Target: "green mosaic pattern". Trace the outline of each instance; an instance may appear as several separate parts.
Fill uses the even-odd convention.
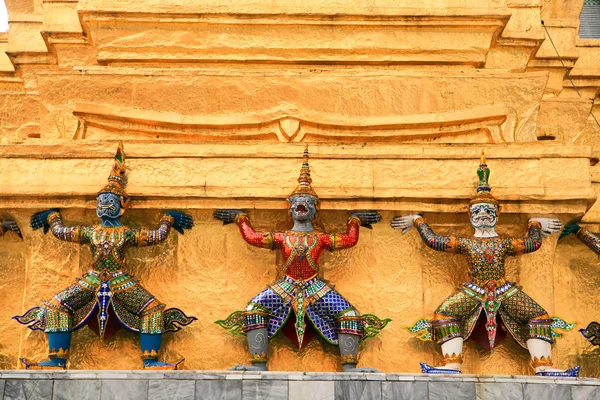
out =
[[[423,341],[432,341],[431,328],[431,324],[429,319],[424,318],[418,320],[411,326],[407,327],[408,331],[412,333],[416,336]],[[552,338],[559,339],[557,338],[561,338],[565,335],[557,330],[567,331],[571,331],[576,325],[576,323],[569,323],[557,316],[551,317],[552,321],[551,327],[552,333]]]

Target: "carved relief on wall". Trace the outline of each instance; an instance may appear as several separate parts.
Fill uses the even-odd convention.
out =
[[[78,103],[74,111],[79,123],[73,139],[168,139],[198,141],[246,140],[261,140],[287,142],[355,142],[360,141],[379,142],[496,143],[535,141],[535,123],[538,107],[532,109],[519,119],[514,108],[507,105],[497,105],[457,111],[395,116],[357,117],[301,110],[290,104],[283,104],[277,108],[258,113],[217,116],[211,115],[184,115],[173,113],[142,110],[84,103]]]

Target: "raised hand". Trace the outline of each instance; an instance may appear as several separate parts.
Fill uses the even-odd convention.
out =
[[[563,239],[563,238],[568,236],[568,235],[577,233],[581,227],[577,224],[581,218],[578,218],[578,219],[568,222],[564,227],[559,237],[559,239]]]
[[[193,218],[189,215],[181,212],[170,210],[165,212],[165,214],[173,218],[174,222],[172,227],[178,232],[183,235],[184,233],[184,229],[191,229],[194,225]]]
[[[43,211],[39,212],[32,215],[30,219],[30,224],[33,230],[36,230],[43,227],[44,229],[44,234],[48,233],[49,228],[48,219],[49,215],[53,213],[58,212],[58,209],[50,209]]]
[[[380,214],[376,211],[355,211],[351,213],[351,217],[355,217],[360,218],[361,226],[372,230],[372,224],[380,222],[382,218]]]
[[[16,222],[14,221],[7,220],[2,223],[3,228],[7,229],[5,230],[10,230],[14,232],[22,239],[23,237],[21,232]]]
[[[561,223],[559,219],[547,218],[538,217],[534,217],[529,220],[529,222],[536,221],[540,223],[542,227],[542,234],[549,237],[552,233],[557,232],[561,230]]]
[[[223,225],[226,225],[235,222],[236,217],[240,214],[242,214],[245,212],[241,210],[231,209],[218,209],[212,214],[215,219],[223,221]]]
[[[397,216],[392,219],[391,224],[392,228],[397,229],[401,229],[404,235],[414,227],[414,221],[423,216],[416,214],[411,215],[403,216]]]

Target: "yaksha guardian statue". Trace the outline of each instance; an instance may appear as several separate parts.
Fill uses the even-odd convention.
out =
[[[393,218],[392,227],[406,232],[415,226],[425,243],[433,250],[464,255],[468,264],[471,281],[460,285],[457,292],[446,299],[435,312],[432,323],[432,339],[441,345],[445,363],[443,367],[433,367],[421,362],[422,373],[439,374],[459,373],[462,361],[463,341],[479,333],[477,327],[481,327],[485,338],[481,343],[487,348],[492,349],[499,343],[498,326],[502,324],[519,345],[529,350],[537,375],[554,376],[578,376],[579,366],[564,371],[552,368],[551,351],[552,338],[550,317],[544,309],[525,293],[513,282],[506,281],[504,264],[507,257],[530,253],[538,250],[542,243],[542,234],[547,235],[560,230],[560,220],[537,218],[529,220],[526,237],[501,237],[495,232],[500,206],[492,194],[488,182],[490,171],[482,154],[481,164],[477,172],[480,180],[476,196],[469,204],[470,221],[475,231],[474,237],[436,235],[421,215],[413,215]]]
[[[30,329],[44,331],[48,336],[49,359],[38,363],[22,360],[27,369],[64,369],[69,354],[72,332],[86,324],[104,338],[109,336],[122,326],[139,334],[144,369],[176,369],[183,359],[176,363],[165,363],[158,360],[160,347],[163,333],[177,331],[182,327],[191,323],[197,318],[186,316],[181,310],[174,308],[169,309],[139,284],[138,280],[126,272],[126,248],[158,245],[167,238],[172,227],[183,234],[183,229],[192,229],[193,223],[191,216],[174,211],[168,211],[162,217],[156,230],[128,228],[122,224],[121,218],[131,201],[125,190],[126,171],[122,143],[116,153],[114,165],[106,186],[98,193],[96,213],[101,220],[100,225],[71,227],[64,225],[60,213],[56,210],[44,211],[31,216],[31,225],[34,230],[44,227],[44,233],[50,230],[55,237],[61,240],[90,246],[93,258],[91,269],[70,286],[47,301],[41,306],[32,308],[23,315],[14,317],[19,322],[27,325]]]
[[[599,256],[600,256],[600,238],[581,226],[576,222],[571,222],[566,225],[560,236],[561,239],[571,234],[575,234],[575,236]],[[596,346],[600,346],[600,323],[594,321],[588,324],[588,326],[584,329],[579,330],[586,339],[592,344]]]
[[[373,315],[362,315],[343,297],[319,276],[319,260],[324,250],[334,251],[349,248],[358,243],[360,226],[368,227],[380,221],[381,217],[377,212],[353,212],[348,220],[346,233],[316,233],[312,224],[319,206],[319,199],[311,184],[308,150],[306,148],[297,188],[288,199],[290,216],[295,220],[292,230],[284,232],[258,232],[253,229],[246,214],[239,210],[217,210],[214,215],[225,224],[236,222],[244,240],[253,246],[282,252],[284,263],[284,277],[271,284],[249,302],[245,310],[235,312],[224,321],[216,321],[222,326],[237,334],[246,334],[249,348],[252,358],[252,366],[237,365],[234,369],[267,371],[267,340],[293,324],[290,337],[301,348],[308,340],[313,327],[328,343],[339,346],[343,371],[374,371],[369,368],[357,368],[358,343],[365,338],[375,336],[390,320],[381,320]]]

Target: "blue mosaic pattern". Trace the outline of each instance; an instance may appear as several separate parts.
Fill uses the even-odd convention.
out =
[[[353,309],[352,305],[337,292],[331,288],[323,297],[308,305],[306,312],[313,325],[325,340],[334,345],[338,344],[336,329],[335,317],[341,314],[349,309]],[[270,339],[279,332],[289,317],[291,310],[291,301],[285,301],[269,287],[255,297],[249,302],[249,306],[257,306],[267,310],[270,314],[268,330],[268,335]],[[316,278],[306,283],[309,285],[318,279]]]
[[[268,332],[269,339],[270,338],[277,334],[289,316],[291,309],[291,303],[289,302],[285,303],[282,298],[271,289],[267,288],[256,296],[250,301],[249,305],[256,305],[267,310],[270,314]]]
[[[333,344],[338,344],[336,330],[335,317],[341,314],[349,309],[353,309],[351,304],[336,291],[332,289],[323,297],[314,303],[310,304],[307,308],[307,313],[311,321],[315,327],[327,341]]]
[[[109,288],[108,282],[102,282],[99,291],[95,294],[98,298],[98,303],[100,307],[99,312],[98,319],[99,323],[100,337],[103,338],[108,321],[109,314],[108,311],[109,304],[112,297],[112,293]]]

